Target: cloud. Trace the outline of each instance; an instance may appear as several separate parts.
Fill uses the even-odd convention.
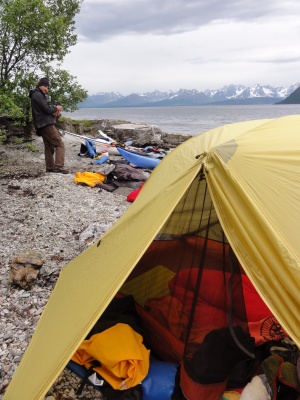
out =
[[[66,58],[63,66],[78,78],[78,82],[91,94],[103,91],[118,91],[125,95],[135,92],[178,90],[181,88],[203,90],[208,89],[217,89],[230,83],[248,85],[257,83],[288,86],[299,81],[300,56],[298,39],[300,27],[299,23],[300,5],[299,0],[225,0],[84,0],[81,11],[76,18],[76,31],[79,40]]]
[[[170,35],[191,31],[212,23],[216,21],[256,21],[268,18],[280,17],[282,8],[283,1],[239,0],[151,0],[131,0],[101,1],[85,0],[80,14],[77,18],[77,28],[80,38],[89,41],[100,41],[114,36],[130,34]],[[296,1],[291,1],[291,14],[295,8],[300,12],[300,7]]]

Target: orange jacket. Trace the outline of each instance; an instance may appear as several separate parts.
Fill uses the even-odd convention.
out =
[[[142,336],[136,332],[127,324],[118,323],[112,327],[100,333],[94,335],[88,340],[84,340],[72,358],[73,361],[88,368],[92,365],[93,361],[97,360],[101,363],[101,367],[95,367],[94,370],[100,374],[114,389],[123,390],[133,387],[142,382],[148,373],[150,361],[150,350],[146,349],[142,342],[143,340]]]
[[[100,174],[102,173],[88,172],[76,172],[74,180],[74,181],[77,185],[79,183],[87,185],[91,187],[94,187],[99,184],[102,184],[106,178],[106,175]]]

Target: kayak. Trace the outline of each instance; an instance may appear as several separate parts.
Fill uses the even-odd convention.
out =
[[[120,154],[115,144],[111,143],[104,143],[97,139],[95,139],[96,152],[100,154],[101,153],[105,150],[108,151],[109,155],[115,155],[120,156]]]
[[[122,157],[130,163],[138,167],[146,169],[153,169],[158,165],[161,160],[160,158],[155,158],[144,155],[139,154],[129,150],[117,146],[118,151]]]
[[[111,138],[103,132],[100,130],[98,130],[99,136],[95,138],[95,142],[96,150],[97,153],[101,153],[106,150],[107,152],[108,150],[109,155],[116,155],[120,156],[120,154],[117,149],[115,140]]]

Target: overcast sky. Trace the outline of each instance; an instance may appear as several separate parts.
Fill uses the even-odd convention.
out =
[[[63,67],[76,77],[79,84],[91,94],[114,91],[123,94],[151,92],[155,90],[164,91],[184,89],[217,89],[230,84],[238,84],[249,86],[259,83],[266,85],[287,87],[300,81],[300,0],[84,0],[76,20],[77,43],[66,58]]]

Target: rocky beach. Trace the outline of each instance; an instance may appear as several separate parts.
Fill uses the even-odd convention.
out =
[[[74,179],[76,171],[90,171],[97,172],[97,166],[93,164],[91,158],[79,156],[80,144],[69,137],[64,138],[66,150],[66,167],[71,173],[66,175],[45,172],[42,138],[34,136],[30,144],[15,142],[0,146],[0,189],[1,209],[0,222],[1,236],[0,259],[1,280],[0,289],[0,358],[1,362],[0,395],[1,399],[22,357],[31,338],[37,323],[63,267],[98,239],[126,210],[130,205],[126,197],[136,186],[136,182],[128,182],[112,192],[75,184]],[[66,368],[45,397],[46,400],[62,399],[69,400],[78,398],[83,399],[102,399],[101,394],[90,387],[86,387],[79,398],[75,393],[81,380]],[[24,251],[34,252],[41,260],[37,276],[29,287],[21,286],[14,282],[11,275],[14,263],[22,258]],[[149,178],[150,172],[145,171],[145,178]]]

